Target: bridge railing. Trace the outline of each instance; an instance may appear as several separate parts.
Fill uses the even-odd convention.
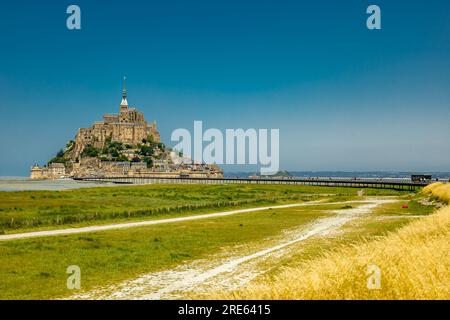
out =
[[[323,186],[364,187],[368,188],[405,189],[413,190],[427,185],[432,182],[413,182],[407,179],[366,178],[276,178],[245,178],[233,177],[219,178],[197,177],[157,177],[151,176],[133,177],[124,176],[120,177],[96,177],[74,178],[76,180],[109,182],[123,184],[167,184],[171,183],[198,184],[215,184],[232,183],[255,184],[283,184]]]

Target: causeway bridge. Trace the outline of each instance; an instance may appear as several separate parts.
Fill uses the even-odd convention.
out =
[[[435,181],[420,181],[414,182],[409,179],[379,178],[287,178],[244,178],[234,177],[218,178],[196,177],[156,177],[152,176],[132,177],[124,176],[122,177],[92,177],[74,178],[74,180],[88,181],[121,184],[137,184],[135,185],[149,184],[242,184],[299,185],[318,186],[339,187],[370,188],[405,190],[417,190]]]

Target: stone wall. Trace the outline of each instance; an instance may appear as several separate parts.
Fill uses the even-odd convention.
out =
[[[124,162],[100,161],[98,158],[89,157],[81,159],[80,163],[75,163],[71,175],[76,178],[99,177],[138,177],[147,176],[170,177],[178,177],[181,175],[187,175],[191,177],[223,177],[223,173],[220,169],[212,167],[211,170],[206,171],[179,170],[167,171],[163,172],[154,170],[151,168],[147,168],[146,164],[142,162]]]

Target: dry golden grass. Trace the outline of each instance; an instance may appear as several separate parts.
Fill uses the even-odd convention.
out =
[[[424,188],[423,188],[422,192],[426,194],[434,196],[445,202],[450,202],[450,183],[445,184],[441,182],[437,182],[429,185]]]
[[[236,292],[219,294],[214,298],[233,299],[450,299],[450,207],[445,207],[430,216],[414,222],[397,231],[377,240],[353,246],[347,246],[328,253],[320,258],[305,262],[297,267],[286,268],[271,280],[254,284]],[[368,269],[370,265],[376,265],[381,271],[381,289],[368,289],[367,284],[369,276]],[[449,189],[445,191],[439,191],[439,196],[445,198]],[[441,186],[427,188],[436,192]]]

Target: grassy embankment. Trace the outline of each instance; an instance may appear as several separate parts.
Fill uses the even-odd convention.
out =
[[[341,200],[355,196],[356,189],[324,187],[318,189],[310,186],[284,186],[218,185],[214,186],[190,185],[148,185],[142,186],[108,187],[58,191],[34,191],[0,192],[0,234],[5,234],[29,231],[54,229],[149,219],[174,217],[182,215],[230,210],[240,208],[264,206],[270,204],[278,204],[316,200],[324,194],[333,194],[329,200]],[[390,190],[372,190],[366,191],[367,195],[404,194],[406,192],[397,192]]]
[[[450,183],[445,184],[440,182],[438,182],[430,185],[429,185],[423,189],[423,193],[430,196],[435,199],[438,200],[446,202],[448,204],[450,204]]]
[[[273,210],[241,214],[225,217],[121,230],[114,230],[77,235],[7,241],[0,242],[0,299],[49,298],[60,297],[72,294],[66,287],[66,268],[70,265],[80,265],[82,272],[82,289],[87,290],[133,278],[142,274],[174,267],[185,261],[206,258],[218,253],[228,253],[239,244],[239,255],[247,247],[253,250],[271,245],[272,238],[278,236],[282,231],[301,226],[330,213],[329,209],[341,209],[343,205],[333,205],[325,204],[320,206]],[[96,210],[101,202],[110,213],[133,209],[140,210],[138,205],[148,201],[163,202],[167,199],[175,201],[180,198],[179,206],[184,201],[189,201],[193,204],[208,200],[214,203],[219,199],[230,196],[234,199],[248,200],[275,197],[288,201],[325,199],[331,201],[357,199],[355,189],[287,186],[156,186],[86,189],[69,192],[51,192],[37,193],[43,196],[41,205],[47,208],[49,214],[53,210],[58,211],[61,199],[68,199],[78,208],[84,202],[86,214]],[[366,194],[408,196],[408,193],[389,190],[366,190]],[[39,215],[39,210],[31,210],[33,202],[16,203],[23,206],[19,212]],[[25,195],[26,200],[31,198],[30,193],[26,192],[13,194],[16,198]],[[418,206],[416,211],[424,211],[422,207]],[[154,197],[147,200],[150,194]]]
[[[390,233],[379,239],[351,246],[347,245],[335,250],[331,250],[323,254],[319,258],[302,261],[296,265],[290,265],[271,277],[262,279],[243,289],[232,293],[217,294],[216,297],[232,299],[450,299],[450,243],[450,207],[445,207],[440,209],[434,214],[411,223],[395,232]],[[424,188],[423,193],[429,195],[432,199],[446,202],[450,202],[450,184],[434,184]],[[368,270],[369,265],[375,265],[381,269],[381,289],[368,289],[367,284],[369,275]]]

